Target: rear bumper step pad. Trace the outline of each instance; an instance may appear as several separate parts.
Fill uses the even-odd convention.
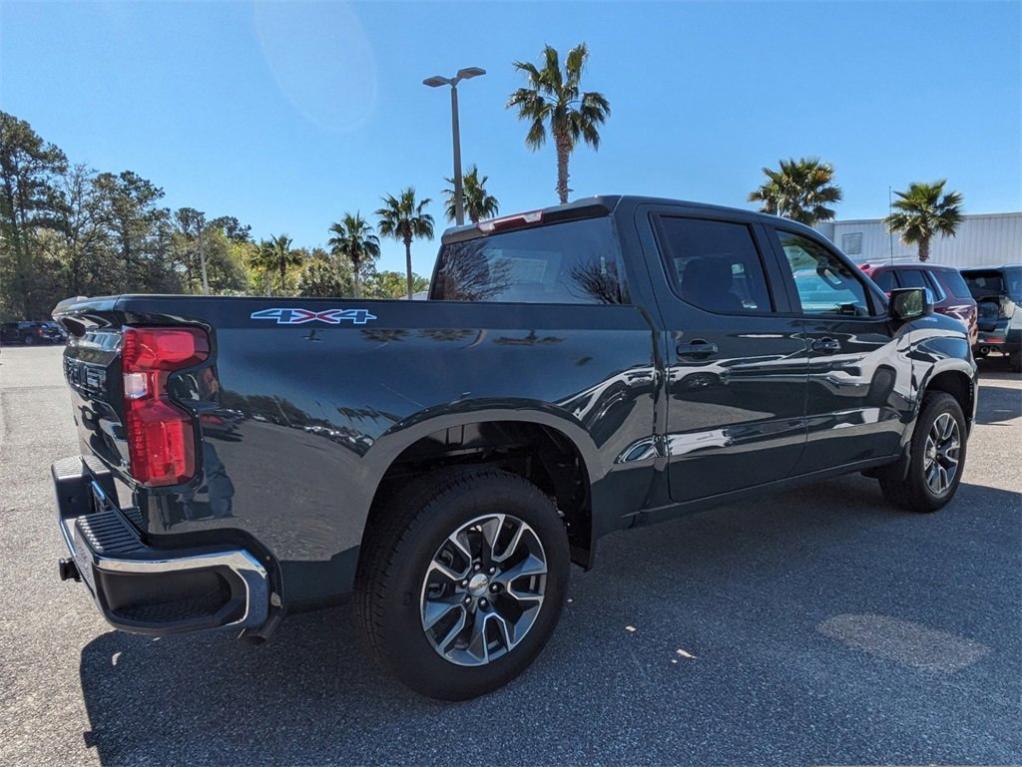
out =
[[[269,606],[269,581],[267,571],[255,556],[245,549],[210,547],[183,550],[154,548],[146,545],[109,495],[109,478],[86,468],[80,456],[55,462],[51,468],[56,496],[59,528],[73,561],[61,560],[61,577],[71,579],[78,575],[91,592],[104,617],[117,628],[134,633],[157,635],[212,628],[257,629],[267,621]]]

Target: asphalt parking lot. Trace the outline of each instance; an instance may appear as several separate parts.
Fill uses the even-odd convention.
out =
[[[574,571],[570,602],[555,637],[530,671],[502,691],[466,704],[442,704],[413,695],[375,669],[358,650],[346,607],[290,617],[267,646],[251,646],[220,635],[151,639],[115,633],[101,620],[82,586],[58,581],[55,562],[63,553],[52,510],[49,463],[78,451],[56,348],[4,348],[0,357],[0,581],[5,609],[0,614],[0,765],[161,764],[673,764],[712,765],[883,764],[1022,764],[1022,379],[994,361],[982,370],[978,418],[959,495],[946,510],[927,516],[896,511],[883,503],[875,482],[856,476],[821,482],[750,504],[728,506],[661,526],[613,536],[601,545],[596,571]]]

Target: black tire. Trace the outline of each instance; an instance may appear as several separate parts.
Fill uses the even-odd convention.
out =
[[[944,392],[934,392],[926,396],[916,423],[910,447],[910,463],[905,480],[879,479],[883,494],[889,502],[904,509],[922,513],[934,512],[946,505],[954,496],[960,483],[965,464],[967,448],[966,421],[960,405],[954,397]],[[944,414],[951,415],[957,426],[960,445],[957,452],[958,464],[954,475],[945,491],[936,493],[927,482],[925,465],[927,437],[937,420]]]
[[[30,346],[34,344],[34,338],[31,336],[25,336],[23,339],[23,344],[27,346]]]
[[[1016,372],[1022,372],[1022,351],[1017,351],[1009,355],[1009,368]]]
[[[542,649],[558,622],[568,586],[570,556],[565,528],[552,501],[525,478],[494,469],[465,468],[439,472],[423,478],[391,496],[377,517],[376,527],[367,533],[356,579],[354,606],[355,619],[372,655],[408,687],[427,696],[447,700],[462,700],[476,697],[503,686],[525,670]],[[441,545],[462,526],[485,514],[508,513],[529,524],[544,549],[547,567],[544,597],[534,620],[517,645],[484,665],[460,666],[442,656],[427,637],[423,625],[420,599],[427,570]]]

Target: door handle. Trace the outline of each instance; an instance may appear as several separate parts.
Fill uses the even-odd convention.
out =
[[[824,354],[833,354],[841,350],[841,343],[837,340],[829,337],[826,337],[815,340],[811,345],[811,350]]]
[[[679,343],[676,347],[676,352],[679,357],[683,357],[696,359],[708,357],[717,354],[718,348],[716,344],[708,342],[703,339],[694,339],[690,342],[686,343]]]

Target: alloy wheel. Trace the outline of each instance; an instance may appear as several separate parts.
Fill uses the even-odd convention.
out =
[[[430,644],[439,655],[454,664],[464,666],[482,666],[504,656],[522,641],[534,624],[542,606],[546,587],[547,559],[541,541],[530,525],[512,514],[490,514],[473,519],[448,536],[433,555],[423,580],[420,599],[421,625]]]
[[[925,478],[930,491],[939,496],[945,494],[953,483],[959,469],[959,453],[961,444],[958,423],[950,413],[945,412],[940,414],[935,420],[928,433],[925,444],[924,467]]]

